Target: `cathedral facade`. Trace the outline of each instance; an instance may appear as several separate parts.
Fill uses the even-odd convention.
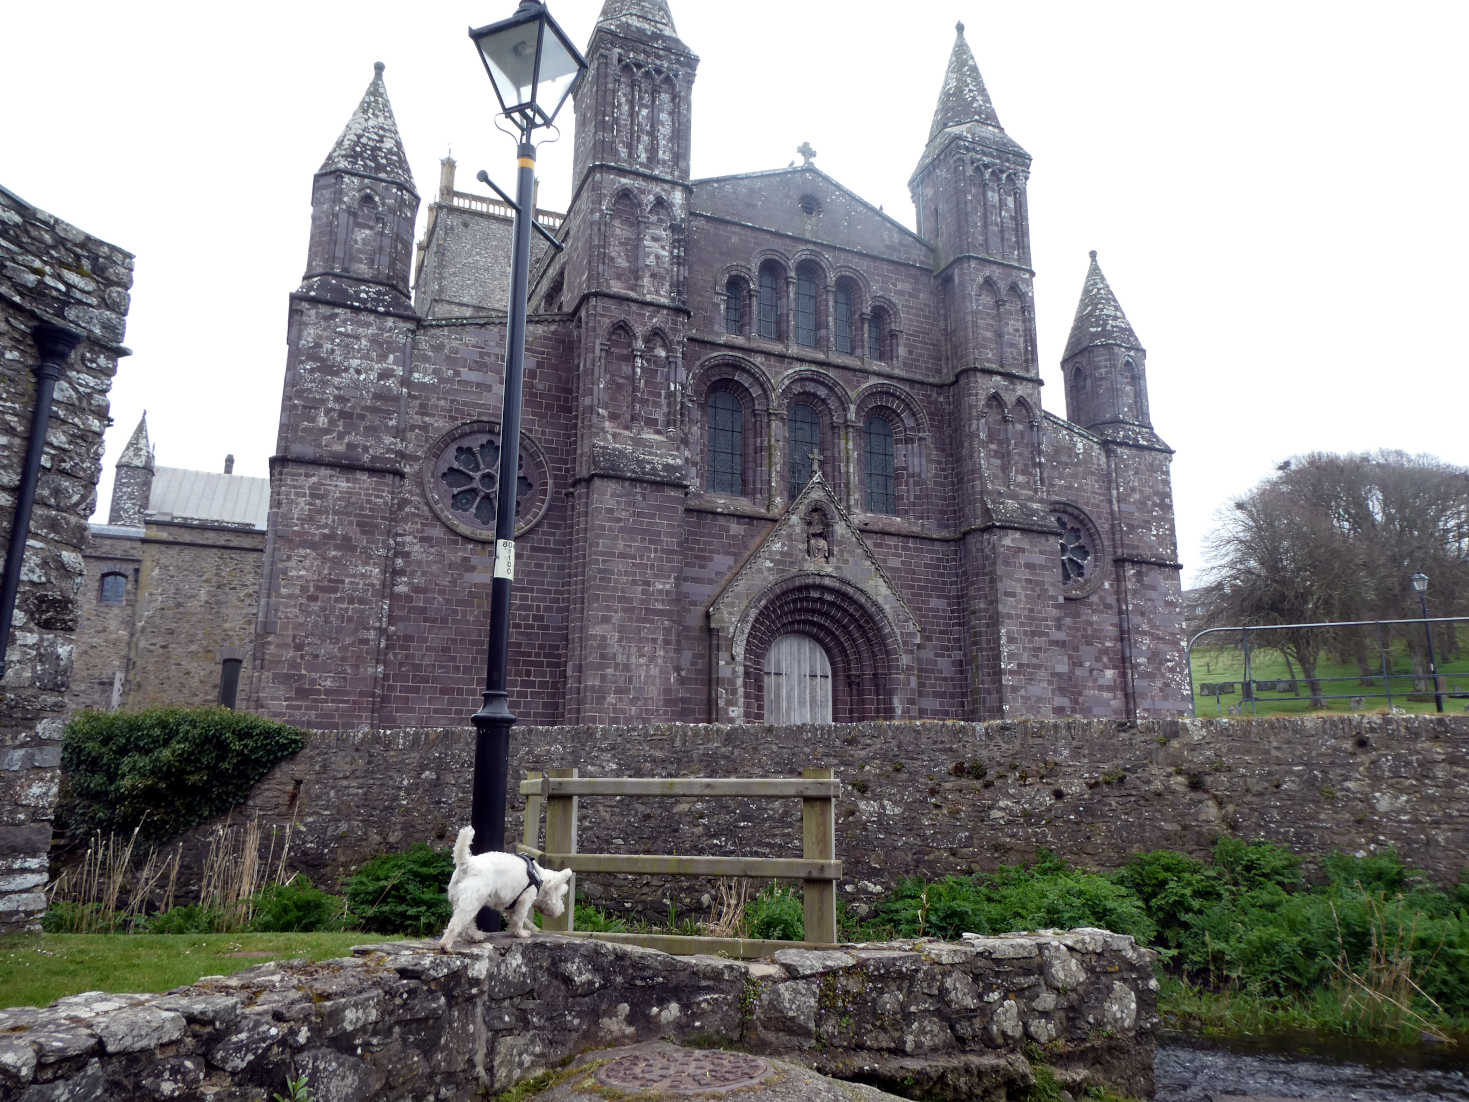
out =
[[[960,27],[925,150],[911,177],[915,233],[810,164],[710,179],[690,176],[691,94],[698,59],[678,37],[666,0],[607,0],[586,51],[590,69],[577,95],[571,208],[537,218],[565,247],[540,252],[532,277],[510,654],[510,706],[525,723],[773,722],[1180,714],[1188,708],[1168,448],[1150,426],[1144,351],[1093,257],[1063,361],[1066,418],[1044,410],[1036,356],[1026,192],[1030,155],[1003,130]],[[462,725],[479,702],[489,617],[509,218],[502,204],[458,191],[447,160],[422,242],[412,239],[419,202],[379,70],[315,179],[306,279],[290,301],[288,355],[247,704],[318,729]]]

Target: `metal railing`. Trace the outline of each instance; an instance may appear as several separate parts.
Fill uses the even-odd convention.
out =
[[[1239,711],[1257,715],[1261,703],[1303,702],[1319,707],[1329,701],[1347,701],[1351,711],[1364,708],[1367,700],[1383,700],[1390,710],[1396,701],[1433,701],[1437,711],[1444,711],[1448,701],[1469,700],[1469,673],[1444,674],[1440,669],[1400,670],[1393,668],[1399,656],[1393,653],[1393,644],[1408,631],[1426,632],[1437,625],[1469,624],[1469,616],[1216,627],[1200,631],[1190,639],[1187,648],[1192,712],[1198,716],[1199,697],[1213,697],[1218,715],[1222,697],[1240,695]],[[1269,633],[1312,631],[1337,633],[1352,629],[1376,629],[1374,669],[1361,668],[1354,674],[1309,676],[1299,670],[1284,678],[1256,679],[1255,654],[1262,649],[1284,654],[1283,644],[1268,641]],[[1243,652],[1242,670],[1237,676],[1220,674],[1216,681],[1196,680],[1194,674],[1194,650],[1204,637],[1213,637],[1208,645],[1229,644]],[[1322,651],[1338,650],[1322,640]]]

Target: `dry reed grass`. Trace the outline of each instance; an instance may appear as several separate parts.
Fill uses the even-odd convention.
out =
[[[715,937],[742,937],[746,935],[747,925],[745,912],[749,891],[749,882],[742,879],[719,881],[715,898],[712,904],[710,919],[701,924],[705,935]]]

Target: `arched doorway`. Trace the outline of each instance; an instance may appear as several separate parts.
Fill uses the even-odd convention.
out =
[[[764,698],[766,722],[775,724],[828,723],[832,722],[832,670],[827,653],[813,637],[799,633],[787,633],[776,638],[771,644],[764,663]]]

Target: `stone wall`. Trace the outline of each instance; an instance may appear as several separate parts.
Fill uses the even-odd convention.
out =
[[[1100,720],[858,724],[817,727],[712,726],[515,728],[511,770],[578,767],[586,776],[790,776],[809,766],[831,766],[844,784],[836,808],[838,857],[846,864],[841,890],[851,905],[909,875],[939,876],[1032,859],[1044,847],[1088,867],[1115,867],[1140,850],[1169,847],[1204,857],[1222,834],[1269,839],[1304,853],[1396,849],[1405,861],[1451,883],[1469,863],[1469,812],[1461,798],[1469,783],[1469,716],[1342,715],[1334,717],[1149,721],[1133,726]],[[468,817],[474,739],[468,724],[458,729],[315,734],[301,753],[275,767],[232,817],[258,816],[266,826],[295,823],[291,861],[319,884],[332,884],[368,857],[422,841],[445,847]],[[795,857],[802,845],[798,801],[581,799],[580,850]],[[579,891],[599,906],[628,905],[662,916],[670,897],[688,914],[709,884],[583,875]],[[519,837],[522,802],[514,797],[510,835]],[[207,826],[188,843],[196,857],[204,848]]]
[[[657,1039],[772,1054],[909,1095],[990,1102],[1016,1096],[1034,1080],[1026,1052],[1050,1062],[1072,1087],[1102,1086],[1133,1096],[1150,1095],[1157,1016],[1151,954],[1120,935],[1084,930],[944,943],[930,941],[847,947],[840,951],[780,950],[772,960],[746,963],[712,956],[679,957],[610,942],[542,936],[522,943],[500,935],[481,946],[443,955],[417,942],[362,947],[356,959],[262,965],[230,977],[211,978],[164,996],[84,994],[61,999],[49,1009],[0,1011],[0,1101],[48,1098],[254,1102],[299,1074],[322,1101],[479,1098],[484,1087],[499,1091],[588,1050]]]
[[[103,432],[108,420],[108,393],[122,347],[133,267],[132,256],[38,209],[0,187],[0,533],[8,540],[22,474],[37,390],[33,369],[40,359],[31,333],[39,322],[63,326],[83,336],[56,384],[0,694],[0,931],[33,924],[43,909],[46,862],[57,783],[65,697],[71,675],[79,593],[84,577],[82,554],[100,470]]]
[[[219,701],[222,662],[229,658],[242,660],[240,704],[248,679],[262,568],[265,533],[202,523],[149,521],[145,529],[94,528],[86,558],[89,577],[82,597],[75,670],[69,699],[73,707],[109,707],[116,677],[122,677],[119,703],[126,708],[213,705]],[[106,572],[123,572],[128,584],[122,604],[102,603],[99,578]]]

